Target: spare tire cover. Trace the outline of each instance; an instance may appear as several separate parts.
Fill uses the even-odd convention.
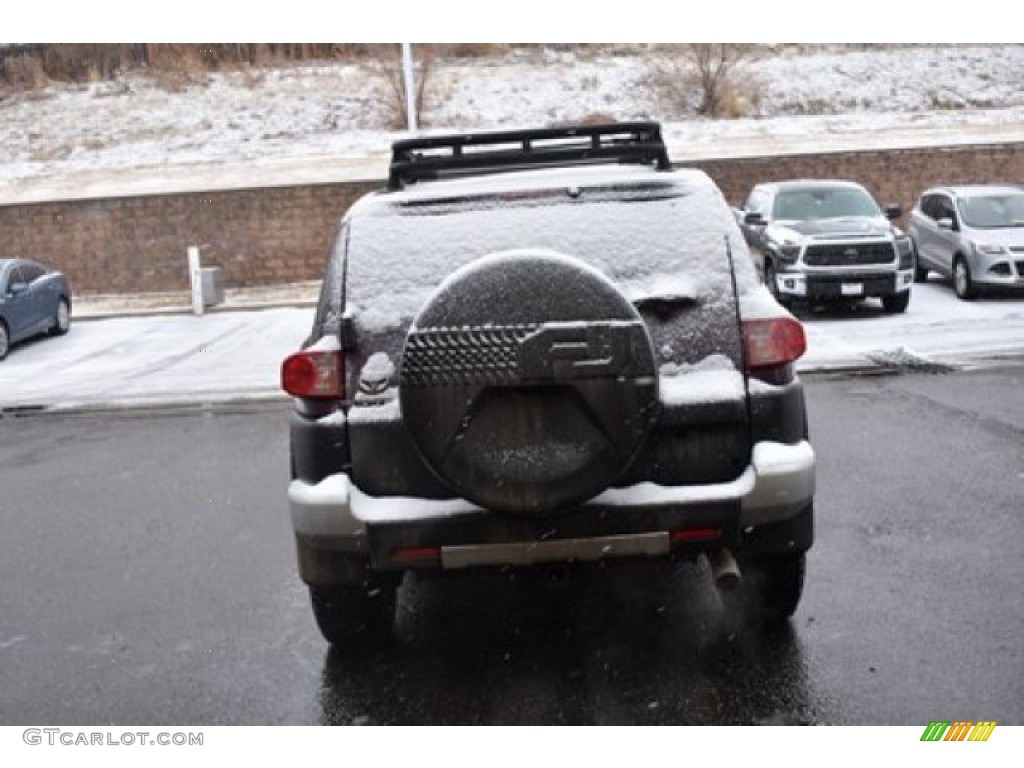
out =
[[[647,330],[636,310],[604,275],[579,260],[548,251],[526,250],[498,253],[477,260],[454,273],[441,284],[416,317],[405,342],[400,377],[400,400],[404,423],[429,467],[464,498],[489,509],[527,514],[562,509],[599,494],[630,464],[657,413],[657,380],[653,350]]]

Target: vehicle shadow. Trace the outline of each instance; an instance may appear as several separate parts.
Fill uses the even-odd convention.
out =
[[[724,612],[705,565],[631,564],[589,569],[562,583],[552,583],[547,574],[485,574],[468,578],[407,581],[400,593],[400,612],[395,641],[386,647],[328,651],[322,675],[322,721],[326,724],[787,724],[814,722],[804,661],[797,635],[788,624],[774,633],[746,629]]]

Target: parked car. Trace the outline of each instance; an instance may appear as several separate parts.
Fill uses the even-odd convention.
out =
[[[890,222],[903,214],[898,204],[887,206],[884,212],[865,188],[853,182],[837,180],[789,180],[755,185],[737,216],[767,286],[781,303],[840,304],[872,297],[880,298],[886,312],[902,313],[908,308],[913,277],[913,259],[910,239]]]
[[[0,258],[0,361],[5,358],[12,344],[47,332],[58,335],[67,333],[70,327],[72,298],[70,283],[63,273],[34,261],[18,258]]]
[[[702,171],[671,168],[657,123],[626,123],[428,137],[394,143],[389,186],[354,203],[337,229],[310,337],[282,366],[282,387],[296,399],[290,427],[292,481],[287,488],[301,578],[309,585],[314,613],[324,637],[334,644],[388,632],[394,619],[396,589],[406,571],[468,573],[480,568],[569,569],[594,561],[709,557],[716,582],[753,621],[783,621],[795,611],[802,591],[806,551],[812,546],[815,455],[808,438],[803,389],[792,364],[806,349],[803,328],[760,284],[742,236],[720,192]]]
[[[955,292],[960,299],[972,299],[982,290],[988,288],[1024,290],[1024,186],[988,184],[936,187],[925,191],[911,211],[908,229],[916,255],[915,278],[924,283],[930,270],[952,279]]]

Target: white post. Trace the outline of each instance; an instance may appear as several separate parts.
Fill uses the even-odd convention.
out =
[[[413,60],[411,47],[411,43],[402,43],[402,51],[405,97],[407,108],[407,116],[408,130],[413,133],[418,129],[417,122]]]
[[[204,306],[202,290],[202,278],[200,262],[200,254],[198,246],[189,246],[187,250],[189,274],[191,286],[191,290],[192,310],[195,315],[202,315],[204,311]]]

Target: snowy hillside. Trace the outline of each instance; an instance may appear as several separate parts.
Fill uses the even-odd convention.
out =
[[[943,46],[767,56],[749,65],[739,83],[750,92],[744,119],[727,121],[698,120],[686,111],[684,96],[671,103],[649,85],[660,53],[655,50],[591,56],[549,51],[434,63],[422,117],[428,130],[507,127],[573,121],[594,113],[619,118],[654,118],[666,123],[668,139],[714,153],[718,145],[777,140],[781,135],[819,140],[822,136],[900,131],[909,141],[932,130],[978,130],[991,137],[1024,128],[1024,45],[956,46]],[[141,73],[128,73],[116,81],[82,85],[53,85],[39,91],[8,94],[0,100],[0,182],[49,181],[77,173],[139,169],[156,173],[196,166],[359,156],[382,152],[397,133],[387,131],[394,104],[386,79],[364,64],[330,64],[206,74],[187,86],[170,88]]]

